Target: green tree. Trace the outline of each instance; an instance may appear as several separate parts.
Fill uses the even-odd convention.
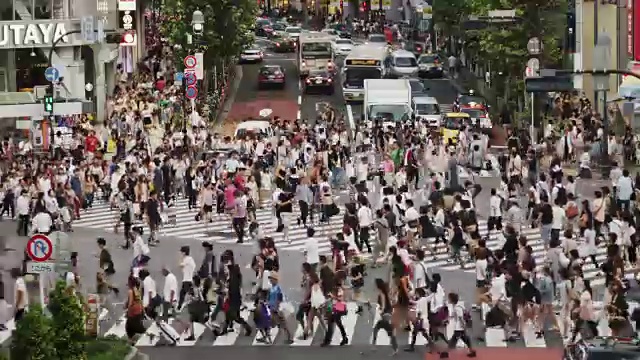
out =
[[[47,360],[56,359],[57,352],[53,342],[54,340],[52,334],[55,334],[52,327],[52,322],[50,318],[44,314],[42,307],[38,304],[33,304],[25,314],[21,321],[17,322],[15,331],[12,337],[10,352],[10,358],[13,360]]]
[[[487,70],[491,69],[492,85],[498,94],[508,102],[521,93],[524,85],[523,78],[528,57],[527,44],[529,38],[535,36],[541,39],[544,46],[543,52],[540,56],[541,67],[558,68],[562,64],[564,31],[566,26],[565,17],[567,6],[566,0],[477,0],[468,2],[470,15],[486,16],[489,11],[499,9],[515,9],[520,20],[518,24],[491,25],[485,29],[465,32],[465,43],[467,47],[467,58],[473,58],[480,62]]]
[[[257,12],[257,2],[253,0],[217,0],[213,2],[209,0],[165,0],[162,6],[162,13],[171,14],[171,21],[164,21],[161,25],[162,34],[169,39],[170,43],[180,45],[174,52],[177,64],[182,64],[182,60],[188,53],[199,49],[204,51],[205,63],[205,69],[209,69],[224,62],[228,64],[232,58],[238,56],[242,49],[253,42],[254,38],[252,30]],[[204,29],[201,36],[194,36],[192,45],[187,44],[187,34],[192,34],[191,17],[195,10],[201,11],[205,19]]]
[[[48,308],[51,314],[52,322],[51,333],[55,335],[53,341],[56,351],[56,358],[62,360],[84,360],[86,357],[86,347],[87,341],[85,333],[85,329],[83,299],[76,294],[73,288],[68,288],[64,281],[58,281],[55,288],[50,294]]]

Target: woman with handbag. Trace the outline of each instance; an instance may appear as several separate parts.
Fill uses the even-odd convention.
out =
[[[310,306],[307,315],[307,321],[303,337],[307,337],[313,334],[313,325],[316,317],[322,328],[327,332],[329,331],[327,325],[324,324],[323,317],[326,303],[326,299],[323,293],[318,275],[314,272],[310,272],[308,279],[310,283]]]
[[[341,333],[342,339],[339,346],[349,345],[349,340],[347,336],[346,331],[342,322],[342,317],[347,314],[347,310],[346,303],[344,299],[344,293],[340,282],[336,286],[335,290],[331,294],[330,302],[331,308],[327,310],[327,320],[328,318],[327,330],[325,334],[324,340],[320,346],[329,346],[331,343],[336,325]]]
[[[130,345],[134,345],[137,336],[145,333],[146,331],[143,321],[144,317],[144,308],[142,302],[142,297],[140,289],[140,283],[138,279],[132,276],[129,276],[128,281],[128,290],[127,301],[125,302],[124,307],[127,311],[126,316],[125,328]]]

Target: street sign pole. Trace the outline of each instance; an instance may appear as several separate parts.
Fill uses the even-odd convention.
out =
[[[610,126],[608,117],[607,100],[607,92],[611,89],[609,84],[610,76],[607,72],[603,74],[593,74],[594,84],[594,103],[596,111],[599,109],[598,96],[598,92],[603,92],[603,102],[602,113],[604,126],[603,137],[601,140],[601,158],[602,156],[601,172],[604,178],[608,178],[610,171],[610,161],[608,148],[609,128]],[[596,42],[593,54],[594,58],[594,71],[601,71],[606,72],[611,65],[611,57],[612,39],[606,34],[602,33],[597,35]]]

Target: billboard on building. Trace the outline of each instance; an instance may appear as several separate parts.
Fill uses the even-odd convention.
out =
[[[628,28],[627,40],[629,45],[627,50],[633,60],[640,60],[640,0],[629,0],[627,9],[628,13],[627,21],[629,26],[630,22],[632,26]],[[629,13],[631,13],[631,18],[629,18]]]

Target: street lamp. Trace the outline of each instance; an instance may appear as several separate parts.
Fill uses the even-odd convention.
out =
[[[191,26],[192,24],[193,33],[196,35],[202,35],[204,26],[204,16],[202,12],[198,10],[197,10],[193,12]]]

